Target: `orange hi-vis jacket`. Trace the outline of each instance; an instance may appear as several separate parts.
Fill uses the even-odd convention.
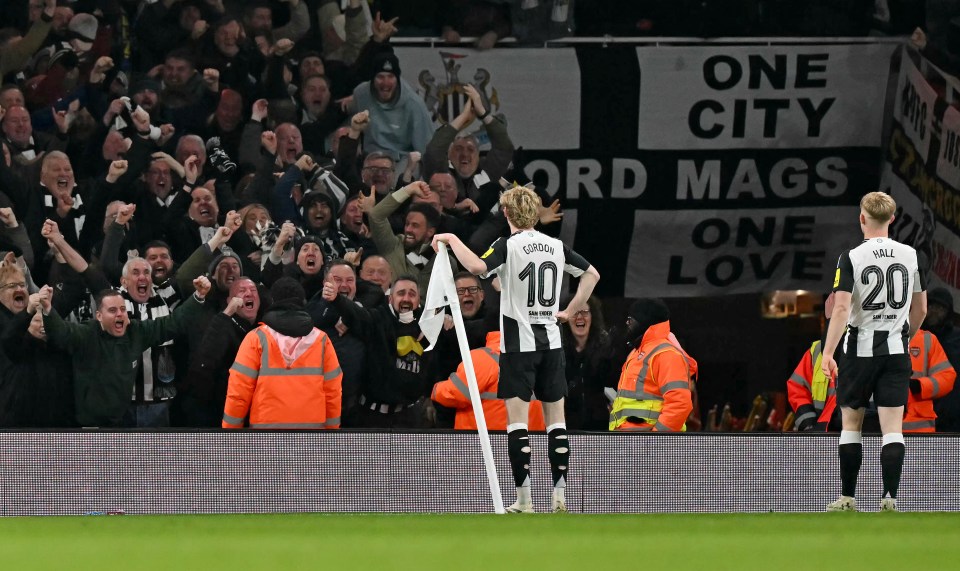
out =
[[[230,370],[222,428],[241,428],[249,412],[250,428],[294,428],[335,429],[340,427],[342,372],[332,343],[326,334],[315,328],[308,336],[301,338],[295,355],[284,356],[279,339],[283,337],[265,324],[248,333],[242,342],[235,361]]]
[[[807,419],[815,419],[815,429],[826,431],[834,410],[836,401],[834,383],[822,373],[821,365],[822,359],[822,351],[821,340],[816,340],[806,352],[787,382],[788,400],[796,415],[795,425],[799,425]]]
[[[638,347],[631,352],[622,368],[617,395],[612,407],[609,430],[628,431],[684,431],[686,421],[693,409],[691,386],[697,372],[697,362],[685,352],[670,332],[669,320],[651,326],[646,330]]]
[[[953,389],[957,373],[949,362],[943,349],[935,335],[927,331],[918,330],[910,342],[909,347],[912,369],[911,378],[919,382],[921,393],[917,395],[910,391],[905,409],[902,429],[904,433],[924,433],[935,432],[936,415],[934,411],[933,400],[945,396]],[[788,383],[788,391],[791,404],[797,412],[799,421],[801,414],[799,407],[804,407],[806,402],[816,403],[816,392],[811,396],[810,389],[795,379],[806,361],[811,360],[815,346],[817,355],[813,360],[816,374],[820,372],[818,340],[805,356]],[[816,429],[827,430],[830,419],[836,407],[835,382],[830,379],[822,409],[819,413]],[[815,388],[819,383],[811,382],[811,387]],[[815,379],[812,375],[806,379]]]
[[[948,360],[942,347],[935,335],[928,331],[919,330],[910,343],[909,349],[912,365],[912,378],[918,381],[921,389],[919,396],[910,391],[903,421],[903,433],[924,433],[935,432],[935,421],[937,417],[934,409],[933,400],[944,396],[953,389],[957,372]]]
[[[489,430],[506,430],[507,426],[506,406],[503,400],[497,397],[499,375],[500,331],[487,332],[486,346],[470,352],[481,400],[486,424]],[[478,430],[471,402],[464,365],[461,363],[456,372],[451,375],[449,379],[436,383],[431,396],[432,400],[442,405],[456,410],[454,429],[459,430]],[[545,431],[541,402],[533,400],[529,409],[528,426],[529,431]]]

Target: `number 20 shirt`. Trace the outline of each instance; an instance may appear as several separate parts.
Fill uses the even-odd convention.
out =
[[[887,238],[875,238],[866,240],[859,246],[843,253],[839,259],[834,282],[834,290],[852,293],[852,303],[847,330],[842,341],[844,353],[851,356],[867,357],[907,353],[909,343],[909,311],[913,293],[924,291],[924,281],[918,265],[916,250],[911,247]]]

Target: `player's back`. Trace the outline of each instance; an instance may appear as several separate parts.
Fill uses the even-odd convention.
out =
[[[921,290],[918,264],[916,251],[911,247],[888,238],[871,238],[844,254],[841,258],[837,281],[840,289],[852,293],[851,312],[848,321],[848,330],[843,342],[844,353],[863,357],[906,353],[909,342],[909,315],[913,292]]]

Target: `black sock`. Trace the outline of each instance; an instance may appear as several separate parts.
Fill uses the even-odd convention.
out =
[[[862,461],[862,443],[849,443],[839,445],[838,449],[839,453],[840,473],[841,477],[842,495],[851,497],[855,497],[855,492],[858,476]]]
[[[883,486],[883,498],[888,495],[892,498],[896,498],[902,470],[905,453],[905,447],[903,443],[897,442],[893,442],[882,446],[880,459],[881,463]]]
[[[553,483],[556,488],[558,484],[563,478],[563,485],[559,487],[565,487],[565,484],[569,461],[569,443],[566,430],[565,428],[555,428],[548,433],[548,454],[551,467]]]
[[[521,487],[528,481],[531,452],[527,429],[518,429],[508,432],[508,454],[516,487]]]

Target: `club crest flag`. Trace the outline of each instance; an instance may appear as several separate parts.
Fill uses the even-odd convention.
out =
[[[453,303],[459,303],[456,292],[453,274],[445,245],[442,244],[436,255],[427,290],[425,308],[419,321],[420,329],[429,342],[429,346],[426,351],[432,350],[443,327],[446,307]]]

